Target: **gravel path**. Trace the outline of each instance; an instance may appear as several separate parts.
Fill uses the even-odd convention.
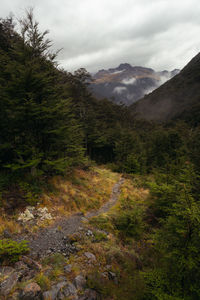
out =
[[[22,237],[29,241],[29,246],[31,250],[30,256],[37,258],[44,256],[51,253],[57,252],[66,253],[66,256],[74,252],[74,246],[68,242],[68,236],[77,232],[78,232],[83,225],[83,221],[92,217],[97,216],[108,211],[116,202],[120,194],[120,190],[122,183],[123,185],[124,180],[122,177],[114,186],[111,195],[110,200],[106,203],[98,210],[87,213],[85,217],[80,213],[74,215],[68,218],[62,218],[58,220],[51,226],[39,231],[36,235],[32,236]]]

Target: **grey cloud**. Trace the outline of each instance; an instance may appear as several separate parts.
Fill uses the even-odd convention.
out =
[[[140,65],[154,68],[158,70],[167,69],[182,68],[196,53],[200,51],[200,37],[199,33],[200,29],[200,0],[155,0],[153,1],[145,0],[60,0],[30,0],[27,5],[35,7],[35,15],[40,24],[41,30],[50,29],[50,37],[54,42],[54,49],[64,48],[59,55],[58,60],[63,67],[69,70],[73,70],[80,67],[84,67],[93,72],[99,69],[113,67],[118,65],[122,62],[127,62],[136,65]],[[1,4],[1,16],[4,17],[12,10],[17,17],[22,14],[22,10],[27,6],[26,0],[8,0]]]

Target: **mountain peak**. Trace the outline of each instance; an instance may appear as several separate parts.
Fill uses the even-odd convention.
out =
[[[117,69],[120,70],[125,70],[123,69],[128,70],[133,68],[130,64],[126,63],[121,63],[118,67]]]
[[[152,69],[140,66],[133,66],[128,63],[122,63],[116,68],[111,68],[107,70],[100,70],[93,76],[94,80],[91,86],[93,92],[96,97],[101,98],[108,98],[117,103],[123,103],[126,105],[130,105],[140,99],[146,94],[151,92],[166,81],[170,79],[175,74],[168,71],[156,72]]]

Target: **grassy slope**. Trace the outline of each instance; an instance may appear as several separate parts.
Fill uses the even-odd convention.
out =
[[[85,223],[85,230],[89,229],[93,232],[93,236],[88,236],[84,233],[74,234],[70,238],[79,250],[77,254],[72,254],[68,260],[59,253],[53,255],[46,258],[42,261],[42,269],[35,277],[32,281],[36,281],[41,287],[43,291],[50,289],[52,285],[58,281],[60,276],[66,276],[69,281],[73,281],[76,276],[81,273],[87,276],[87,286],[96,290],[106,299],[120,300],[125,299],[142,299],[142,295],[145,288],[144,281],[139,271],[145,267],[143,263],[147,248],[151,249],[151,244],[145,226],[144,218],[149,202],[149,191],[143,187],[143,179],[135,176],[132,178],[126,179],[121,189],[121,195],[116,205],[105,214],[100,215],[91,219],[89,223]],[[103,168],[92,167],[90,171],[76,170],[73,175],[66,179],[58,177],[52,179],[51,183],[54,187],[51,193],[42,194],[40,206],[47,206],[51,212],[59,216],[67,215],[80,210],[84,212],[91,209],[100,207],[104,202],[109,200],[111,191],[114,184],[120,179],[120,175]],[[96,258],[95,262],[89,264],[83,252],[90,252],[94,254]],[[69,263],[72,264],[72,271],[68,274],[64,273],[63,267]],[[115,280],[108,279],[108,271],[116,273]],[[13,293],[17,288],[21,289],[28,282],[23,282],[13,289]],[[1,224],[1,231],[9,224],[4,220]],[[15,220],[10,220],[13,224],[10,229],[16,225]],[[103,272],[106,277],[101,277]]]
[[[92,167],[87,171],[77,169],[70,175],[65,178],[61,177],[55,177],[50,180],[47,188],[37,200],[38,202],[38,207],[47,207],[53,216],[59,217],[69,215],[77,211],[85,212],[92,209],[98,209],[104,202],[108,201],[114,184],[120,179],[120,175],[112,172],[102,167]],[[5,213],[0,216],[0,236],[4,230],[8,230],[11,233],[20,233],[23,229],[17,221],[18,213],[17,211],[15,215],[9,216]],[[50,222],[44,222],[39,225],[42,227],[48,225]],[[31,227],[31,230],[36,230],[37,226]],[[35,202],[35,198],[33,202]]]

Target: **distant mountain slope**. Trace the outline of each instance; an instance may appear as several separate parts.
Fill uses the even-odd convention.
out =
[[[146,96],[135,104],[130,107],[136,115],[140,118],[147,119],[147,120],[166,121],[172,119],[179,116],[187,115],[187,117],[191,114],[190,112],[196,113],[196,109],[200,109],[200,52],[184,67],[182,71],[173,78],[157,89],[150,94]]]
[[[138,66],[132,66],[129,64],[125,63],[120,65],[116,68],[112,68],[107,70],[101,70],[94,75],[93,78],[94,80],[91,86],[92,91],[97,98],[109,98],[114,102],[118,104],[122,103],[126,105],[130,105],[138,100],[158,87],[179,72],[179,70],[175,70],[171,72],[165,71],[160,72],[156,72],[152,69]]]

